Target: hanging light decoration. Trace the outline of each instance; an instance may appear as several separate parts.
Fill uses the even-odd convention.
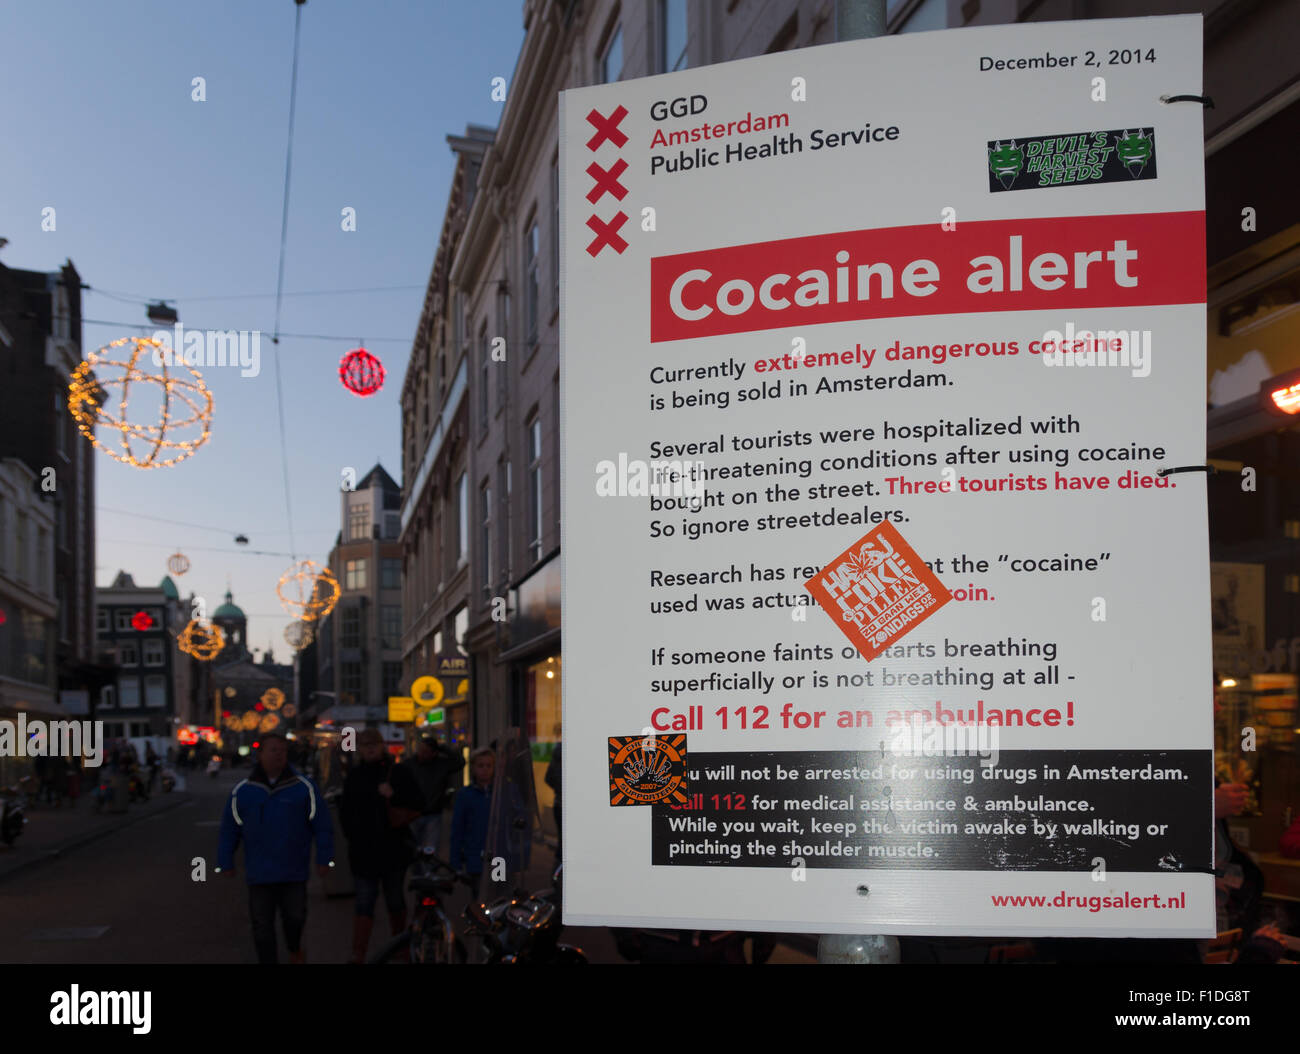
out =
[[[273,731],[280,723],[280,719],[274,714],[268,713],[261,717],[258,726],[258,730],[264,734]]]
[[[189,570],[191,565],[189,559],[182,553],[178,551],[171,556],[167,562],[167,566],[170,573],[179,576],[183,576]]]
[[[211,623],[191,620],[178,636],[177,645],[180,650],[202,661],[212,661],[225,647],[225,636],[220,628]],[[227,695],[233,695],[232,689],[226,688]]]
[[[310,623],[300,620],[289,623],[284,632],[284,640],[296,651],[300,651],[309,646],[314,641],[314,632]]]
[[[284,608],[287,612],[304,621],[310,621],[327,616],[334,608],[341,594],[340,586],[332,571],[309,560],[303,560],[290,567],[281,577],[277,586],[277,593]]]
[[[155,338],[127,337],[115,341],[92,353],[74,369],[69,386],[68,407],[82,435],[115,460],[140,468],[168,467],[188,458],[209,439],[213,398],[198,371],[177,361],[165,344]],[[128,399],[132,384],[157,386],[161,395],[161,408],[157,424],[136,424],[127,419]],[[122,449],[118,451],[98,440],[96,427],[118,432]],[[108,411],[108,389],[120,389],[119,403],[115,414]],[[120,375],[96,378],[93,371],[106,368],[122,371]],[[192,376],[169,372],[169,362],[179,365]],[[175,438],[187,429],[198,429],[197,438]],[[116,349],[129,345],[126,359],[113,358]],[[144,367],[162,358],[158,373]],[[173,410],[188,408],[188,416],[172,417]],[[132,448],[132,439],[144,445],[141,451]]]
[[[242,715],[241,724],[244,731],[255,731],[259,725],[262,716],[257,712],[253,710],[248,710]]]
[[[367,397],[379,391],[384,383],[385,371],[381,361],[362,346],[347,353],[340,362],[339,371],[340,380],[348,390],[361,397]]]
[[[271,687],[262,695],[260,700],[267,710],[278,710],[283,704],[285,700],[285,695],[283,691],[275,687]]]
[[[138,631],[143,632],[152,628],[154,624],[153,618],[145,610],[138,610],[131,618],[131,626]]]
[[[232,686],[228,686],[224,689],[224,693],[227,698],[232,698],[236,696],[237,690]]]
[[[288,703],[282,708],[281,713],[285,718],[293,718],[297,713],[297,709],[295,705],[291,703]]]

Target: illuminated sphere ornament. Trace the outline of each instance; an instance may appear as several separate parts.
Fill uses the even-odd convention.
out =
[[[144,610],[139,610],[131,617],[131,625],[138,631],[146,631],[152,628],[154,624],[153,618]]]
[[[312,643],[314,639],[314,632],[309,622],[299,621],[291,622],[284,632],[284,637],[288,644],[297,651],[301,651]]]
[[[225,636],[220,628],[210,623],[191,620],[177,638],[178,648],[201,661],[211,661],[225,648]],[[227,694],[232,694],[228,688]]]
[[[295,564],[282,575],[277,586],[277,593],[284,608],[288,613],[304,621],[310,621],[327,616],[334,609],[341,593],[339,583],[331,571],[310,560],[302,560]]]
[[[258,730],[263,733],[268,733],[275,729],[280,723],[280,719],[274,714],[267,714],[261,717],[258,726]]]
[[[237,690],[232,686],[228,686],[224,689],[224,693],[227,698],[233,698],[237,694]]]
[[[278,710],[283,705],[285,698],[284,692],[276,687],[271,687],[261,697],[261,703],[269,710]]]
[[[178,551],[171,556],[167,561],[167,565],[169,572],[175,575],[180,576],[184,575],[190,568],[190,561],[184,554]]]
[[[174,358],[165,344],[154,338],[125,337],[92,353],[74,369],[69,386],[68,407],[82,435],[114,459],[139,468],[168,467],[188,458],[209,439],[213,399],[199,372]],[[155,397],[159,406],[156,424],[134,423],[126,416],[133,385],[137,399]],[[100,441],[95,429],[118,433],[121,450]],[[105,376],[94,376],[97,369]]]
[[[248,731],[253,731],[257,729],[261,720],[261,715],[255,711],[249,710],[242,715],[241,724],[242,729]]]
[[[282,708],[281,714],[286,718],[293,718],[297,713],[296,705],[289,703]]]
[[[377,393],[382,387],[386,375],[383,366],[378,358],[363,348],[357,348],[347,353],[340,362],[339,371],[340,380],[346,388],[358,396],[365,397]]]

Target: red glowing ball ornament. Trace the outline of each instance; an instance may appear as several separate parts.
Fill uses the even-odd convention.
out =
[[[364,397],[372,395],[381,389],[385,378],[385,371],[379,359],[362,347],[348,352],[340,362],[339,374],[342,384],[357,396]]]
[[[135,613],[131,619],[131,625],[138,631],[147,631],[153,626],[154,620],[146,611],[140,610]]]

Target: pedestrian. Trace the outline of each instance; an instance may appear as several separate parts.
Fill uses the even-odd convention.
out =
[[[148,772],[148,791],[152,794],[155,789],[161,764],[159,757],[153,747],[152,743],[147,743],[146,748],[146,758],[145,762]]]
[[[356,898],[350,963],[364,963],[369,943],[377,901],[382,890],[393,936],[402,932],[406,925],[404,878],[412,857],[407,826],[423,813],[423,800],[416,779],[387,752],[379,730],[367,727],[356,739],[360,760],[347,775],[340,800],[340,819],[349,844],[349,860],[355,881]]]
[[[554,795],[553,812],[557,838],[556,843],[555,858],[557,862],[562,862],[562,761],[561,757],[562,743],[557,743],[543,780],[553,791]]]
[[[422,815],[413,822],[411,829],[419,848],[431,848],[436,855],[440,846],[443,816],[454,782],[464,767],[464,758],[447,748],[433,734],[422,736],[418,744],[415,759],[407,764],[420,788],[424,803]]]
[[[292,964],[306,961],[301,941],[306,919],[311,844],[315,839],[317,870],[323,877],[334,864],[333,832],[329,812],[315,784],[288,766],[287,740],[274,732],[263,737],[252,774],[233,788],[222,816],[216,872],[233,875],[234,850],[243,842],[253,936],[259,964],[277,963],[276,917],[277,911]]]
[[[450,865],[457,870],[463,870],[477,879],[482,873],[490,810],[490,794],[495,771],[495,752],[489,748],[480,748],[472,753],[470,759],[471,783],[458,791],[455,800],[450,839]]]

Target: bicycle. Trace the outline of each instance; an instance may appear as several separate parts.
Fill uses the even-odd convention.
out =
[[[474,890],[476,884],[468,875],[457,871],[436,856],[432,847],[424,847],[417,857],[417,874],[411,878],[407,889],[417,894],[417,902],[410,922],[403,932],[395,936],[368,961],[372,964],[386,964],[404,949],[409,949],[410,962],[421,964],[465,964],[468,958],[466,946],[455,932],[444,906],[444,898],[452,893],[458,880]]]

